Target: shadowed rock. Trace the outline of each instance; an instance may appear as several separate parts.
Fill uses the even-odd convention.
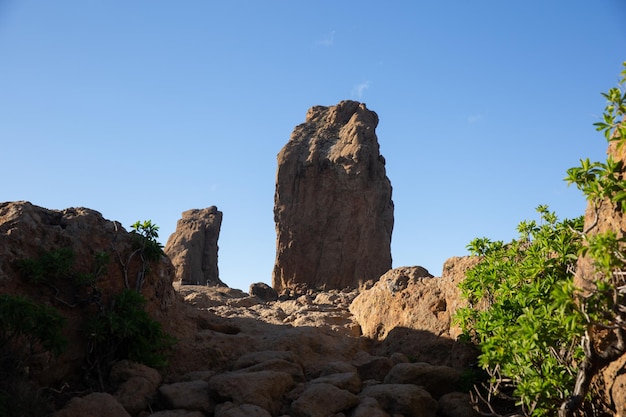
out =
[[[185,285],[203,285],[226,286],[219,278],[218,259],[218,242],[223,214],[214,206],[203,209],[194,209],[183,212],[182,217],[177,223],[176,231],[169,237],[164,251],[171,259],[176,271],[176,280]]]

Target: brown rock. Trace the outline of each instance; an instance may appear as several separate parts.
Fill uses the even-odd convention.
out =
[[[209,396],[209,385],[206,381],[200,380],[192,380],[194,381],[171,383],[173,384],[162,385],[159,389],[159,394],[168,408],[173,409],[184,409],[194,411],[200,411],[208,413],[213,413],[215,409],[215,404]]]
[[[591,235],[612,231],[617,239],[623,239],[626,235],[626,214],[624,210],[623,202],[617,204],[606,198],[596,204],[590,202],[587,206],[584,221],[584,228]],[[603,393],[605,398],[602,399],[608,408],[613,410],[618,416],[626,416],[626,352],[620,357],[602,370],[591,385],[598,384],[597,392]],[[581,255],[578,260],[576,273],[574,279],[574,285],[582,290],[583,294],[592,292],[596,289],[595,282],[604,278],[594,267],[591,257]],[[622,164],[621,172],[615,174],[617,178],[623,181],[626,176],[626,147],[622,146],[624,140],[610,141],[607,153],[615,162]],[[618,339],[616,332],[621,331],[623,338],[624,331],[623,327],[612,331],[599,330],[590,332],[593,341],[593,345],[606,347]],[[626,249],[626,243],[620,242],[620,250],[622,254]],[[622,309],[621,317],[622,323],[626,318]],[[617,279],[617,274],[610,278],[611,281]],[[626,284],[621,276],[622,281],[619,285]]]
[[[308,110],[305,123],[295,128],[289,141],[279,153],[274,210],[277,235],[277,252],[272,285],[279,293],[287,289],[302,286],[312,288],[339,289],[358,286],[368,280],[376,280],[391,267],[390,245],[393,226],[393,208],[391,184],[385,173],[385,160],[380,154],[375,129],[378,123],[378,116],[363,104],[353,101],[343,101],[331,107],[315,106]]]
[[[254,283],[250,285],[249,292],[251,296],[255,296],[266,302],[278,300],[278,294],[273,288],[268,285],[264,283]]]
[[[293,378],[288,374],[283,372],[265,371],[259,371],[255,372],[230,372],[218,375],[212,378],[209,382],[210,389],[218,397],[224,401],[230,401],[237,405],[248,404],[252,404],[269,411],[272,415],[276,415],[280,409],[283,397],[294,385]]]
[[[421,386],[432,395],[435,399],[439,399],[443,395],[457,390],[461,381],[462,373],[459,369],[443,366],[432,365],[424,362],[416,363],[401,363],[394,366],[386,376],[384,382],[388,384],[412,384]]]
[[[214,206],[203,209],[194,209],[183,212],[182,217],[177,223],[176,231],[170,236],[165,247],[165,252],[171,259],[176,271],[176,280],[185,285],[202,285],[227,286],[219,279],[218,258],[218,242],[223,214]]]
[[[113,383],[117,383],[119,387],[116,392],[115,397],[131,415],[136,415],[147,408],[154,401],[159,386],[162,381],[162,378],[158,371],[144,365],[134,363],[125,360],[116,363],[111,370],[110,378]]]
[[[361,291],[350,306],[350,311],[360,326],[364,336],[381,341],[384,355],[399,352],[408,355],[416,360],[447,365],[460,366],[473,359],[473,352],[456,343],[455,339],[460,333],[460,329],[452,324],[452,319],[457,309],[464,304],[458,285],[465,275],[465,271],[476,263],[479,258],[471,257],[449,259],[444,265],[442,278],[434,277],[422,267],[404,267],[396,268],[384,274],[376,284],[369,289]]]
[[[469,393],[452,392],[442,396],[438,402],[438,417],[478,417],[484,415],[475,410],[471,404],[471,398]]]
[[[61,410],[54,413],[52,417],[132,417],[124,408],[111,394],[105,393],[92,393],[82,397],[75,397]]]
[[[348,391],[327,383],[310,384],[295,401],[291,404],[290,415],[294,417],[326,417],[344,411],[346,411],[358,404],[359,400],[358,396]]]
[[[51,210],[21,201],[0,203],[0,293],[29,296],[35,302],[53,306],[65,317],[64,336],[68,339],[67,350],[58,358],[50,357],[48,363],[30,367],[31,376],[43,385],[51,385],[56,382],[72,380],[80,374],[87,350],[87,342],[84,332],[85,322],[96,313],[97,307],[92,297],[99,298],[98,302],[108,308],[113,296],[119,294],[125,287],[134,288],[140,287],[142,295],[146,298],[146,310],[164,325],[166,331],[169,327],[168,320],[178,304],[172,284],[174,278],[172,264],[165,255],[154,265],[150,266],[148,276],[143,280],[138,280],[143,263],[135,252],[135,239],[119,223],[104,219],[99,212],[85,208],[70,208],[62,210]],[[71,275],[93,274],[96,269],[96,255],[104,254],[109,257],[109,263],[97,273],[96,281],[99,294],[93,293],[90,286],[78,287],[71,276],[56,277],[51,285],[35,284],[23,278],[16,265],[18,260],[39,259],[44,253],[67,248],[74,254]]]
[[[226,402],[216,407],[215,417],[272,417],[272,415],[266,410],[256,405],[249,404],[245,404],[237,405],[230,402]]]
[[[358,405],[350,415],[350,417],[391,417],[387,412],[386,413],[375,398],[370,397],[362,398]]]
[[[370,397],[375,399],[386,412],[392,415],[396,414],[400,414],[406,417],[435,417],[438,405],[428,392],[420,387],[410,384],[379,384],[366,387],[360,394],[360,398],[365,398]]]

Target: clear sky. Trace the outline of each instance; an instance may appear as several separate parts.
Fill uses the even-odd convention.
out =
[[[392,246],[393,266],[421,265],[438,276],[447,257],[467,255],[466,246],[475,236],[507,241],[517,236],[515,229],[520,220],[536,219],[535,206],[545,203],[562,218],[582,215],[586,204],[582,195],[563,181],[567,168],[577,165],[580,158],[605,159],[606,141],[593,127],[605,105],[600,93],[616,85],[626,54],[626,3],[622,0],[552,0],[328,1],[0,0],[0,201],[26,200],[49,209],[83,206],[98,210],[108,219],[120,221],[127,229],[134,221],[150,219],[160,227],[160,240],[164,245],[184,210],[216,205],[224,214],[219,245],[220,278],[229,286],[246,290],[253,281],[270,283],[275,254],[273,206],[277,154],[312,105],[333,105],[346,98],[364,102],[379,115],[378,137],[393,189],[395,216]]]

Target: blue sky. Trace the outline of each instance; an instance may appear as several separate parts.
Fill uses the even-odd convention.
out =
[[[0,0],[0,201],[26,200],[49,209],[86,206],[127,227],[137,220],[150,219],[160,226],[160,239],[164,245],[184,210],[216,205],[224,214],[220,239],[219,264],[221,279],[230,286],[246,290],[253,281],[270,283],[275,253],[273,206],[277,154],[312,105],[333,105],[346,98],[364,102],[379,115],[378,137],[393,189],[395,218],[392,247],[393,266],[422,265],[438,276],[447,257],[467,255],[466,246],[475,236],[508,241],[516,236],[515,226],[523,219],[536,219],[535,206],[545,203],[562,218],[582,215],[586,204],[581,194],[563,181],[567,168],[577,165],[580,158],[604,159],[607,142],[593,127],[605,105],[600,93],[616,85],[626,54],[626,4],[623,0],[523,1],[298,1],[34,0]]]

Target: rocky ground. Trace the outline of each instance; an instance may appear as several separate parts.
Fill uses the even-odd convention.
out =
[[[441,337],[447,343],[431,345],[436,336],[423,339],[434,349],[446,349],[457,354],[442,355],[434,351],[435,364],[421,361],[419,350],[415,356],[402,349],[401,339],[405,339],[408,350],[413,351],[420,336],[430,332],[414,330],[413,340],[406,331],[392,343],[362,336],[361,326],[349,308],[362,293],[380,297],[380,287],[389,287],[393,282],[406,288],[390,288],[406,301],[411,298],[406,292],[411,283],[417,284],[419,279],[401,270],[367,290],[316,292],[270,301],[227,287],[177,286],[180,303],[176,332],[179,342],[168,370],[160,372],[137,364],[122,362],[115,367],[112,377],[119,385],[114,394],[96,393],[74,399],[54,417],[95,416],[137,416],[168,417],[172,416],[259,417],[279,416],[308,417],[444,416],[451,417],[477,415],[470,405],[465,368],[459,365],[460,349],[451,338]],[[443,356],[457,364],[444,364]]]

